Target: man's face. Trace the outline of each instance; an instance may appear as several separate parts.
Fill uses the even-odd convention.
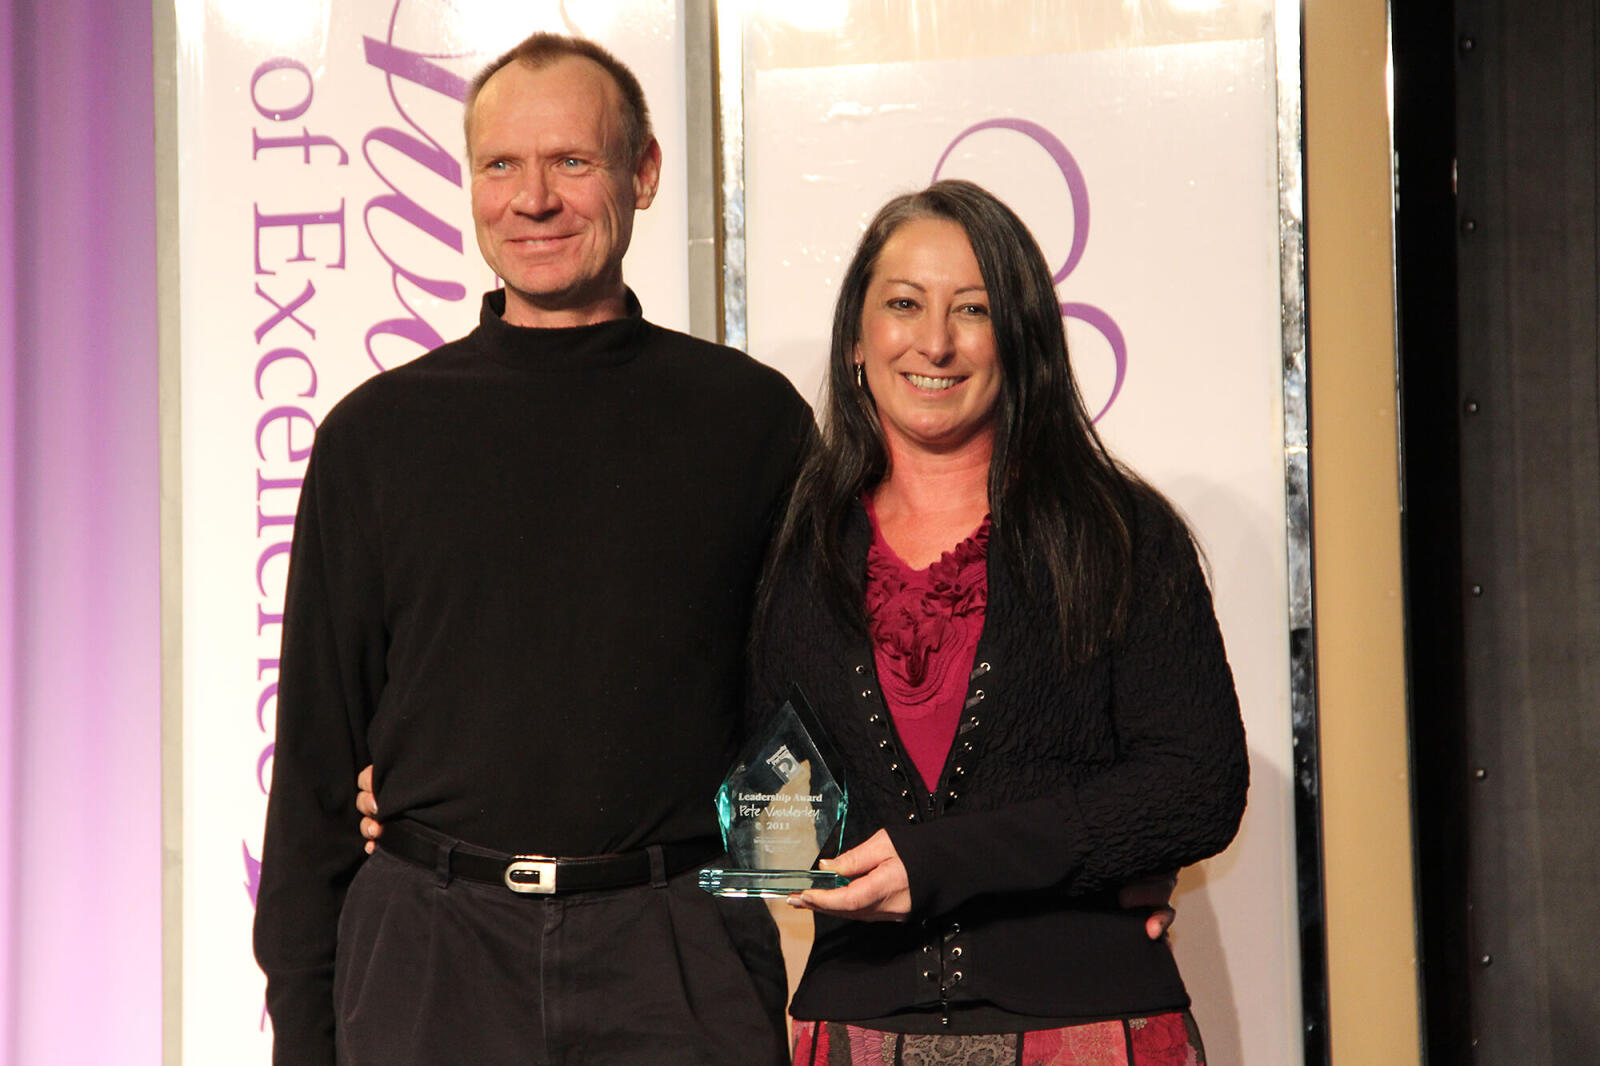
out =
[[[577,326],[621,316],[623,308],[622,258],[630,243],[634,210],[647,207],[654,197],[660,164],[660,149],[653,140],[639,160],[628,159],[624,141],[623,102],[615,82],[601,66],[585,57],[564,57],[538,70],[514,61],[495,73],[477,96],[469,125],[469,153],[472,172],[472,207],[480,253],[506,286],[506,321],[519,326]]]

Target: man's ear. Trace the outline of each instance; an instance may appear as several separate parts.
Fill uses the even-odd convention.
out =
[[[653,136],[637,163],[633,176],[633,188],[635,196],[635,208],[641,210],[649,207],[656,195],[661,170],[661,150],[658,142]]]

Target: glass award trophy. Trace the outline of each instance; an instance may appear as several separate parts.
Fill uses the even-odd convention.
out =
[[[716,794],[716,807],[731,868],[705,868],[699,874],[699,887],[717,896],[781,898],[809,888],[833,888],[849,883],[844,876],[811,868],[824,849],[834,855],[841,843],[848,799],[845,783],[829,768],[842,766],[799,688],[793,685],[774,716],[768,719],[741,753]]]

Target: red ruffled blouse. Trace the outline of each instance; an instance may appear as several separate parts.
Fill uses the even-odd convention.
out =
[[[898,557],[883,537],[869,499],[865,504],[874,535],[867,557],[865,601],[879,682],[900,738],[927,789],[935,788],[956,733],[988,601],[986,558],[991,522],[987,515],[974,533],[925,569],[915,570]]]

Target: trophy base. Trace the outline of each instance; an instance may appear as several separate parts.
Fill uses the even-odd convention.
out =
[[[827,889],[841,887],[849,883],[849,879],[833,872],[819,870],[773,871],[708,868],[700,870],[698,882],[700,888],[716,896],[727,898],[782,898],[809,889]]]

